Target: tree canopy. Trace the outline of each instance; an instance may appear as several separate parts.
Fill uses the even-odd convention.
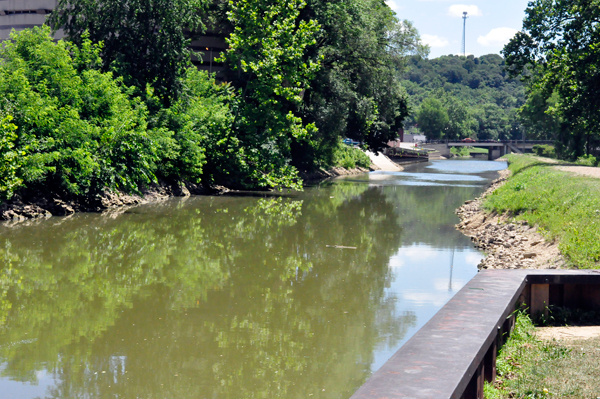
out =
[[[559,153],[568,158],[576,158],[584,153],[588,153],[600,143],[600,115],[598,111],[600,104],[600,45],[600,27],[598,22],[600,18],[600,0],[536,0],[530,2],[527,8],[522,30],[505,47],[503,51],[510,71],[515,76],[519,75],[529,83],[533,102],[542,103],[549,102],[549,106],[545,107],[546,113],[554,116],[553,124],[560,123],[557,135]]]
[[[420,126],[426,113],[424,107],[430,109],[432,104],[427,99],[438,99],[440,108],[449,116],[446,125],[439,130],[444,134],[434,133],[432,138],[457,139],[471,136],[481,139],[521,139],[523,135],[518,109],[525,103],[525,91],[523,83],[510,77],[506,71],[504,59],[498,55],[492,54],[479,57],[444,56],[434,59],[427,59],[417,56],[409,57],[407,70],[403,73],[401,82],[408,92],[412,111],[406,123],[408,130]]]
[[[69,40],[77,45],[81,45],[87,32],[89,39],[95,43],[103,43],[101,54],[103,71],[115,71],[118,75],[123,77],[126,84],[135,87],[143,93],[147,86],[151,86],[164,104],[168,105],[178,94],[182,88],[181,81],[190,62],[190,35],[203,29],[203,11],[208,0],[59,0],[48,21],[54,30],[63,29]]]

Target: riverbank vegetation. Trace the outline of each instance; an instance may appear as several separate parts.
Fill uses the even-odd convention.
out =
[[[528,315],[520,312],[517,316],[515,328],[510,337],[499,353],[497,359],[497,381],[493,384],[486,383],[483,396],[487,399],[568,397],[591,398],[598,396],[597,383],[600,373],[597,362],[600,339],[593,339],[573,341],[567,343],[554,341],[545,341],[538,339],[535,335],[535,327]]]
[[[597,88],[600,81],[600,73],[598,57],[598,44],[600,40],[600,28],[597,23],[600,13],[597,1],[577,0],[538,0],[529,2],[522,28],[505,47],[503,51],[509,71],[513,77],[519,76],[527,83],[528,101],[523,111],[530,137],[549,138],[556,140],[556,151],[560,158],[573,161],[583,155],[597,154],[600,143],[600,118],[597,111],[600,106],[600,96]]]
[[[511,176],[506,183],[491,194],[483,204],[486,209],[502,214],[508,212],[514,215],[517,220],[524,220],[531,226],[538,225],[541,232],[549,239],[558,241],[560,250],[572,267],[581,268],[600,268],[600,226],[598,222],[600,213],[600,179],[591,177],[579,176],[558,169],[561,164],[547,162],[542,159],[531,156],[517,155],[507,155]]]
[[[268,189],[285,187],[301,189],[302,183],[298,173],[336,166],[368,166],[366,155],[341,143],[343,136],[362,142],[365,149],[378,150],[395,137],[408,113],[408,102],[399,75],[409,54],[428,54],[411,22],[399,20],[388,6],[377,0],[325,1],[288,0],[274,3],[257,0],[226,2],[215,0],[179,1],[166,13],[159,0],[150,0],[137,4],[109,1],[100,12],[91,0],[61,0],[48,21],[54,30],[63,28],[68,40],[53,41],[48,27],[28,29],[13,33],[0,50],[0,116],[3,122],[0,131],[0,199],[9,200],[15,193],[48,195],[91,202],[108,191],[134,193],[161,182],[178,185],[182,182],[239,189]],[[190,40],[208,32],[225,38],[229,46],[219,59],[225,69],[219,79],[192,66]]]

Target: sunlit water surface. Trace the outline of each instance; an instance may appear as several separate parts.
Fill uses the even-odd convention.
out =
[[[480,194],[505,163],[482,161],[438,161],[408,166],[403,173],[377,172],[324,183],[303,192],[272,196],[231,196],[176,199],[108,214],[85,214],[0,227],[0,398],[288,398],[347,398],[475,274],[482,255],[454,227],[458,220],[453,212],[461,203]]]

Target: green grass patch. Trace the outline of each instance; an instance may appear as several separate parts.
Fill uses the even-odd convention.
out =
[[[506,156],[512,174],[507,183],[488,197],[484,204],[485,209],[501,214],[508,212],[514,214],[517,220],[525,220],[531,225],[538,225],[546,238],[558,240],[560,249],[572,267],[579,268],[600,268],[600,179],[578,176],[558,170],[553,163],[548,163],[536,157],[512,154]]]
[[[477,153],[488,154],[488,149],[483,148],[471,147],[473,148],[469,148],[469,152],[472,153]]]
[[[480,153],[487,154],[488,150],[483,148],[469,147],[452,147],[450,151],[456,157],[469,157],[471,153]]]
[[[500,351],[497,360],[497,381],[493,384],[486,383],[483,396],[487,399],[528,398],[553,398],[557,397],[576,398],[595,398],[600,396],[598,381],[600,377],[600,368],[597,360],[600,353],[600,339],[591,339],[579,341],[562,342],[552,341],[542,341],[536,338],[534,334],[535,328],[530,318],[524,313],[518,313],[515,329],[507,342]]]

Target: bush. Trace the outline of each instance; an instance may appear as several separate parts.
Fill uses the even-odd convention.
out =
[[[244,167],[241,158],[242,153],[239,142],[233,134],[232,125],[234,118],[231,105],[234,100],[234,93],[230,85],[217,84],[207,72],[191,68],[187,72],[183,83],[184,91],[176,103],[164,112],[163,128],[173,131],[174,147],[170,153],[162,155],[158,173],[162,176],[177,179],[181,178],[198,183],[202,179],[205,183],[228,182],[231,186],[235,180],[239,180]]]
[[[240,179],[228,177],[244,170],[240,147],[232,132],[233,115],[231,110],[234,94],[230,86],[217,84],[209,74],[190,67],[183,81],[184,89],[179,99],[168,109],[161,108],[161,102],[148,87],[144,100],[132,96],[136,89],[123,85],[122,79],[96,69],[102,63],[99,57],[100,47],[85,39],[81,48],[64,41],[53,42],[47,26],[12,33],[11,38],[0,51],[0,95],[4,100],[0,105],[0,115],[14,115],[14,125],[9,117],[3,119],[0,129],[0,196],[10,198],[16,189],[23,186],[79,198],[93,198],[107,190],[139,193],[142,187],[157,181],[157,177],[173,181],[208,182]],[[154,110],[152,118],[149,117],[148,106]]]
[[[587,156],[582,156],[577,159],[576,162],[577,164],[587,166],[596,166],[598,165],[598,161],[594,156],[590,155],[585,155]]]
[[[14,148],[17,137],[16,131],[17,127],[10,122],[14,119],[10,115],[0,120],[0,198],[8,199],[13,196],[14,191],[22,185],[23,181],[17,176],[21,165],[19,154]]]
[[[47,27],[36,28],[11,33],[11,38],[0,50],[0,97],[4,100],[0,106],[0,112],[4,114],[13,113],[17,136],[3,132],[4,145],[21,154],[20,163],[14,157],[10,162],[14,173],[12,188],[3,181],[1,191],[8,198],[20,180],[26,185],[36,185],[45,189],[74,196],[91,196],[106,188],[137,192],[140,186],[154,181],[153,165],[156,161],[156,148],[147,133],[146,106],[138,99],[130,99],[128,88],[110,74],[86,67],[97,64],[99,47],[86,41],[81,49],[63,41],[54,42]]]
[[[338,146],[334,151],[333,158],[333,166],[347,168],[345,169],[350,169],[358,167],[369,168],[370,164],[371,164],[370,159],[361,149],[349,146],[340,142]]]
[[[548,145],[534,145],[533,147],[533,151],[536,155],[544,157],[552,158],[556,158],[556,154],[554,146]]]

